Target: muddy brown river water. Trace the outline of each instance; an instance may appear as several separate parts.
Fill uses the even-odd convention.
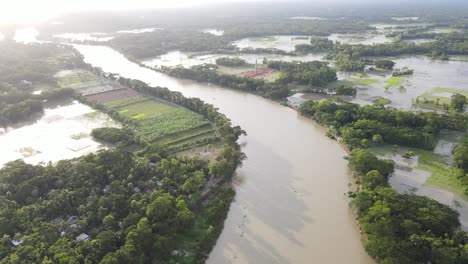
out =
[[[212,263],[349,263],[374,263],[363,249],[357,225],[349,205],[349,199],[343,194],[349,190],[348,183],[352,181],[347,169],[347,162],[342,158],[346,154],[337,143],[325,137],[325,130],[312,121],[299,115],[296,111],[255,95],[227,89],[212,85],[177,79],[149,70],[129,61],[119,53],[108,47],[77,45],[76,48],[85,56],[85,61],[108,72],[116,73],[128,78],[138,79],[151,84],[166,87],[174,91],[179,91],[188,97],[196,97],[217,107],[232,120],[235,125],[239,125],[249,134],[239,141],[248,158],[233,181],[237,193],[226,220],[224,229],[207,262]]]

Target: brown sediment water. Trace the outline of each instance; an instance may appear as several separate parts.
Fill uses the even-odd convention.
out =
[[[171,90],[181,92],[188,97],[196,97],[217,107],[232,120],[234,125],[240,125],[248,134],[239,141],[248,158],[238,171],[233,183],[237,194],[225,222],[224,229],[206,263],[370,263],[374,263],[364,251],[357,225],[345,193],[349,190],[348,183],[353,180],[348,172],[347,161],[342,158],[347,154],[336,142],[325,137],[325,130],[312,121],[299,115],[296,111],[255,95],[211,85],[173,78],[140,66],[128,60],[122,55],[109,47],[97,46],[75,45],[86,61],[96,67],[101,67],[105,72],[116,73],[127,78],[139,79],[152,85],[166,87]]]

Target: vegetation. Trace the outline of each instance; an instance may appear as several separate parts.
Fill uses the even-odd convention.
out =
[[[268,98],[277,99],[281,99],[286,98],[289,94],[289,90],[283,85],[278,84],[277,82],[271,83],[267,83],[263,80],[217,73],[217,65],[204,64],[202,65],[194,66],[189,69],[182,67],[177,67],[173,68],[167,67],[162,67],[161,71],[175,77],[194,80],[198,82],[209,82],[233,89],[257,93]]]
[[[453,151],[454,164],[456,168],[453,172],[455,175],[460,181],[464,189],[464,193],[468,196],[468,139],[466,136],[464,140],[461,144],[460,144],[455,147]]]
[[[361,60],[353,60],[350,56],[346,55],[343,54],[336,57],[335,67],[339,70],[344,71],[363,71],[365,67],[365,62]]]
[[[305,54],[313,52],[325,52],[331,50],[333,47],[333,41],[323,37],[312,36],[310,39],[310,45],[308,44],[303,44],[297,45],[295,46],[295,50],[296,52]]]
[[[141,34],[123,34],[110,41],[111,46],[115,47],[124,53],[138,59],[152,57],[160,55],[172,50],[177,50],[190,52],[209,51],[214,52],[221,51],[224,49],[233,49],[229,44],[229,40],[225,38],[212,35],[207,33],[203,33],[195,30],[188,30],[175,29],[171,30],[159,30],[152,32]]]
[[[324,100],[319,102],[308,101],[300,106],[299,111],[303,114],[312,117],[320,123],[324,124],[336,130],[336,134],[343,137],[343,141],[352,148],[367,147],[367,141],[379,134],[382,138],[383,142],[425,149],[433,149],[435,145],[437,136],[441,129],[450,129],[464,131],[468,126],[467,116],[459,114],[453,114],[441,115],[433,113],[416,113],[405,111],[387,109],[374,106],[363,106],[343,101]],[[367,140],[363,147],[363,140]]]
[[[354,97],[357,93],[357,92],[356,88],[352,87],[349,87],[347,86],[342,85],[336,88],[336,94],[341,95],[345,95],[352,96]]]
[[[12,124],[32,118],[34,114],[42,112],[44,107],[42,100],[61,98],[72,94],[72,91],[68,89],[56,89],[48,91],[44,91],[41,95],[36,95],[32,94],[33,90],[39,86],[52,87],[57,86],[54,76],[57,71],[78,66],[82,63],[80,57],[74,56],[73,51],[69,48],[52,44],[32,44],[26,45],[3,40],[0,44],[1,53],[0,58],[0,126],[4,127]]]
[[[130,137],[129,139],[128,132],[118,128],[109,127],[105,127],[103,128],[99,128],[93,129],[91,135],[96,139],[104,142],[113,144],[122,143],[124,144],[129,143]]]
[[[374,64],[377,68],[389,70],[392,70],[395,64],[396,63],[390,60],[377,60],[373,62],[375,63]]]
[[[334,130],[336,135],[343,137],[343,142],[353,149],[349,159],[349,165],[359,179],[363,190],[349,195],[355,198],[353,202],[356,207],[363,231],[366,235],[365,248],[369,255],[375,258],[381,263],[465,263],[468,259],[468,236],[463,232],[459,230],[460,226],[457,212],[427,197],[405,194],[399,194],[394,190],[389,188],[388,179],[394,170],[394,162],[390,160],[380,160],[374,154],[361,148],[368,147],[370,139],[373,144],[391,143],[432,149],[434,145],[434,139],[442,127],[449,127],[453,129],[466,130],[466,116],[456,114],[444,115],[439,115],[431,113],[414,113],[369,106],[362,107],[358,105],[341,101],[324,100],[320,102],[309,101],[301,105],[299,109],[303,114],[311,117]],[[404,156],[410,158],[416,154],[412,151],[408,151]]]
[[[385,88],[388,89],[392,87],[400,84],[403,80],[401,77],[392,77],[384,82],[387,83],[387,85],[385,85]]]
[[[216,64],[218,65],[230,67],[238,67],[242,66],[246,64],[246,61],[240,58],[234,57],[236,58],[222,57],[216,59]]]
[[[380,160],[373,154],[365,150],[354,150],[349,157],[350,166],[362,180],[363,191],[351,194],[356,197],[353,202],[355,204],[362,228],[366,235],[365,248],[369,255],[375,258],[381,263],[465,263],[468,259],[468,237],[465,232],[459,231],[460,225],[456,211],[429,198],[420,196],[405,194],[398,194],[392,189],[388,187],[388,176],[393,170],[393,162],[388,160]]]
[[[337,80],[336,71],[330,68],[326,63],[317,61],[307,62],[294,62],[272,61],[268,61],[268,67],[272,69],[280,70],[282,74],[278,82],[286,84],[289,83],[296,83],[301,85],[316,86],[323,86],[329,83]]]
[[[455,107],[461,107],[464,101],[463,96],[466,97],[468,93],[467,91],[440,87],[436,87],[430,91],[423,94],[417,97],[413,104],[421,107],[438,110],[450,110],[457,111]],[[455,101],[452,100],[452,96],[458,94],[462,96],[455,96]],[[454,103],[452,106],[452,101]]]
[[[401,69],[403,70],[398,70],[393,72],[392,75],[392,76],[396,77],[408,75],[412,75],[414,72],[414,70],[405,68]]]
[[[392,101],[388,99],[382,97],[378,97],[378,98],[373,100],[372,103],[377,106],[382,107],[391,103]]]
[[[226,159],[230,162],[239,162],[232,154],[232,150],[225,149],[219,161],[210,164],[199,158],[178,158],[164,154],[164,150],[152,147],[137,155],[122,151],[106,151],[85,156],[76,160],[58,162],[56,165],[40,166],[28,165],[21,161],[17,161],[7,164],[0,172],[1,225],[0,234],[2,238],[0,256],[3,264],[18,261],[22,263],[39,263],[46,261],[57,263],[146,263],[152,261],[168,262],[173,257],[172,252],[180,249],[176,237],[192,231],[195,227],[204,229],[193,242],[193,246],[187,253],[192,262],[202,262],[206,257],[222,227],[222,223],[232,198],[232,192],[214,189],[208,202],[201,192],[203,186],[212,177],[230,177],[222,163]]]
[[[464,112],[468,103],[467,97],[461,94],[453,94],[451,97],[450,105],[455,111],[460,112]]]
[[[222,229],[223,221],[233,197],[233,190],[219,187],[215,184],[206,185],[209,180],[220,183],[230,179],[244,158],[236,141],[243,132],[239,127],[232,127],[229,119],[198,99],[189,99],[176,92],[172,92],[165,88],[150,87],[145,83],[120,77],[118,82],[150,96],[156,96],[172,103],[176,103],[200,114],[214,124],[220,136],[221,150],[216,160],[210,162],[197,157],[181,157],[171,156],[171,151],[161,146],[140,140],[129,130],[138,126],[138,119],[120,113],[103,105],[89,102],[93,106],[107,113],[124,124],[125,130],[113,128],[102,128],[93,130],[93,136],[108,143],[122,143],[137,141],[145,148],[135,153],[118,150],[103,151],[73,160],[67,160],[45,166],[33,166],[20,161],[11,162],[0,170],[0,215],[0,257],[2,263],[18,262],[23,263],[120,263],[175,262],[202,263],[208,255]],[[168,106],[157,109],[171,109],[188,111],[180,107]],[[120,107],[115,102],[112,107]],[[112,74],[111,79],[118,80]]]

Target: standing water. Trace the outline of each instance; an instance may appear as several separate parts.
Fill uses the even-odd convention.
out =
[[[232,120],[235,125],[240,125],[248,134],[240,142],[248,158],[234,179],[234,185],[237,193],[226,220],[223,231],[207,262],[210,263],[368,263],[373,262],[364,251],[356,223],[349,205],[349,200],[344,194],[348,189],[348,183],[352,180],[348,174],[347,163],[342,157],[346,154],[337,143],[325,137],[325,130],[308,119],[301,116],[295,111],[255,95],[227,89],[212,85],[177,79],[149,70],[129,61],[119,53],[107,47],[76,45],[75,47],[83,54],[85,61],[108,72],[119,74],[124,77],[138,79],[155,86],[163,86],[175,91],[179,91],[188,97],[196,97],[217,107]]]

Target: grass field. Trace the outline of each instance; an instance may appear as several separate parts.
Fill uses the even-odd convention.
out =
[[[424,108],[436,110],[444,110],[444,104],[449,105],[451,100],[451,96],[456,93],[461,94],[468,97],[468,91],[441,87],[436,87],[430,91],[423,94],[417,97],[418,101],[414,102],[414,105]]]
[[[449,161],[447,156],[437,154],[431,151],[411,148],[418,158],[418,164],[415,168],[431,173],[431,176],[426,180],[426,184],[442,189],[450,191],[468,201],[468,196],[464,195],[464,190],[459,179],[456,178],[452,173],[453,167],[448,163]],[[394,147],[390,145],[370,148],[369,150],[374,153],[381,156],[390,157],[394,154]]]
[[[353,83],[358,84],[365,86],[370,86],[375,84],[379,82],[379,80],[371,78],[357,78],[349,77],[351,78],[347,78],[347,80]]]
[[[58,85],[61,87],[66,88],[78,88],[98,85],[101,84],[101,83],[98,77],[90,73],[86,72],[76,71],[72,71],[72,72],[61,75],[56,77]]]
[[[391,100],[381,97],[378,98],[373,100],[372,103],[378,105],[385,106],[383,105],[391,104],[392,102]]]
[[[210,123],[202,116],[184,108],[175,106],[146,97],[141,96],[110,103],[105,106],[118,111],[121,115],[135,119],[137,126],[136,137],[143,142],[150,143],[159,143],[167,146],[172,150],[177,151],[209,143],[216,139],[216,134]]]
[[[401,84],[401,82],[404,80],[400,77],[392,77],[384,82],[386,83],[385,87],[387,89],[388,89],[394,86]]]

